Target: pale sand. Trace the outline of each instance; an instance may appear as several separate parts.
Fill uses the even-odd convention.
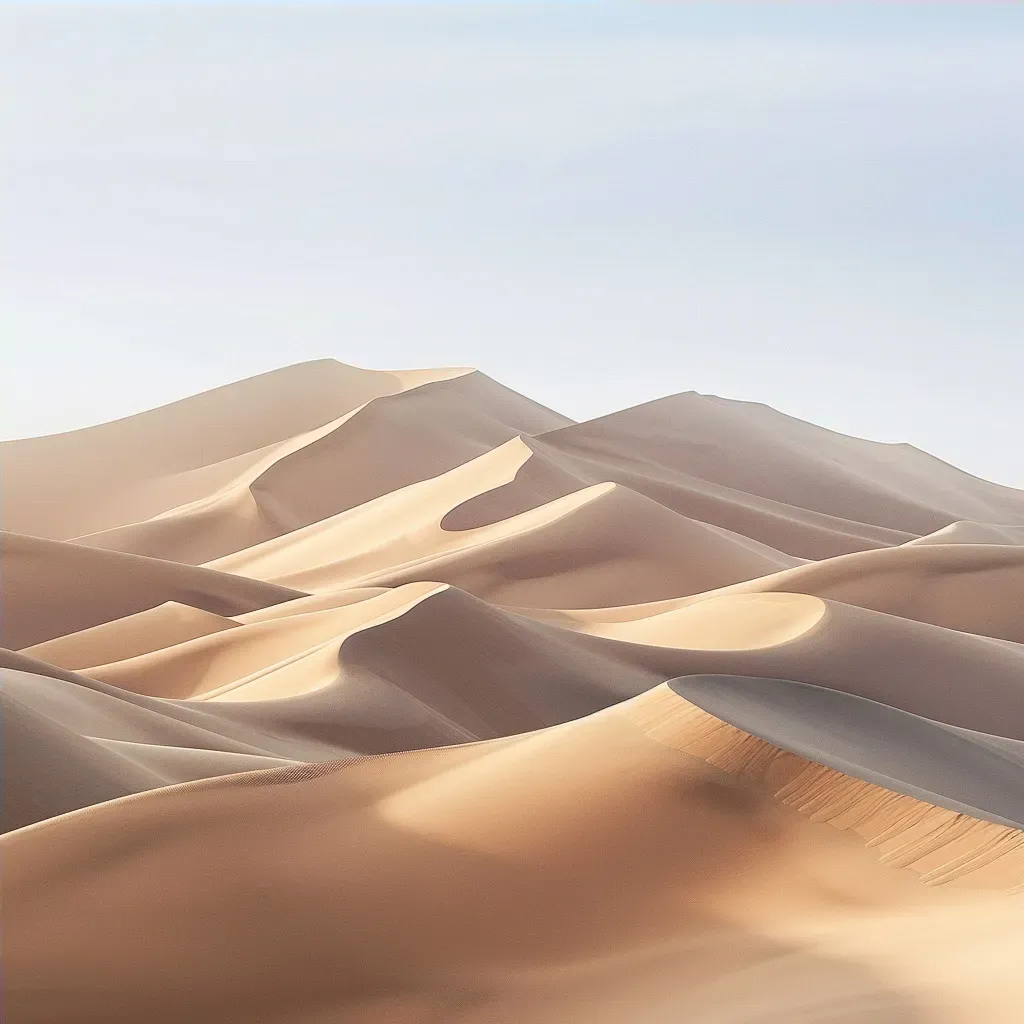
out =
[[[1024,493],[980,480],[912,448],[843,437],[760,406],[687,393],[579,425],[469,369],[379,372],[323,361],[287,368],[111,424],[3,445],[2,644],[4,731],[3,863],[5,1011],[10,1022],[518,1022],[1017,1021],[1024,992],[1024,803]]]

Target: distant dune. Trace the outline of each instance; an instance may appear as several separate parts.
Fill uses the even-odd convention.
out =
[[[1024,987],[1024,492],[983,481],[913,448],[846,437],[761,406],[688,392],[579,424],[468,368],[380,373],[325,360],[285,368],[99,427],[0,445],[2,473],[3,887],[5,1018],[14,1024],[412,1022],[620,1024],[786,1022],[1018,1022]]]

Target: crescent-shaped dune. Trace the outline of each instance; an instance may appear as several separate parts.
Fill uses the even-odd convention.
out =
[[[4,777],[2,824],[5,1020],[38,1024],[437,1022],[543,1024],[779,1021],[1018,1022],[1024,985],[1024,492],[985,482],[913,448],[844,437],[761,406],[688,393],[578,424],[468,368],[380,373],[324,360],[272,372],[126,419],[60,435],[5,443],[0,618]]]

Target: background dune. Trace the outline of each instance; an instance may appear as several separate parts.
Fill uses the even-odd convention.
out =
[[[0,624],[0,643],[14,649],[28,647],[173,601],[220,615],[249,611],[299,596],[301,592],[203,568],[119,552],[102,551],[75,544],[4,533],[0,537],[3,580],[3,615]]]
[[[1024,864],[1024,493],[983,481],[913,448],[844,437],[761,406],[688,393],[578,424],[470,369],[370,372],[328,360],[286,368],[97,428],[3,444],[2,612],[5,986],[9,1020],[78,1022],[553,1021],[774,1020],[1017,1021],[1022,986]]]

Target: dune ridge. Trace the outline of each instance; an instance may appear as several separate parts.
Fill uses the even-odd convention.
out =
[[[1024,984],[1016,967],[1024,951],[1024,492],[984,481],[914,448],[847,437],[758,405],[688,392],[578,424],[470,368],[382,372],[322,360],[274,371],[118,421],[0,446],[4,531],[0,539],[5,1011],[11,1021],[112,1024],[120,1022],[575,1022],[796,1020],[1017,1022]]]

